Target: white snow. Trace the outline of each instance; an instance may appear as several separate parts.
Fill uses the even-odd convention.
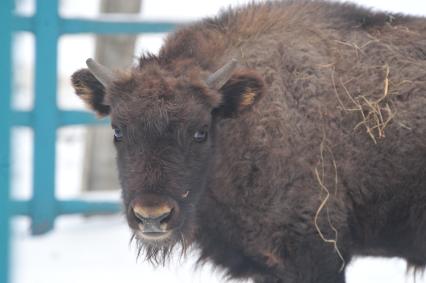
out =
[[[154,268],[148,264],[136,261],[136,253],[134,247],[129,244],[129,233],[122,216],[107,216],[88,218],[76,216],[60,217],[55,231],[46,235],[37,237],[29,237],[26,232],[21,229],[26,224],[24,218],[14,222],[15,231],[13,267],[14,265],[14,282],[27,283],[41,283],[58,282],[62,283],[117,282],[179,282],[184,283],[195,282],[221,282],[220,272],[213,272],[211,267],[207,266],[199,270],[193,270],[195,256],[181,262],[177,259],[171,264],[166,267]]]
[[[104,283],[129,282],[168,282],[173,283],[204,282],[211,283],[224,281],[220,270],[215,270],[209,265],[194,270],[196,253],[191,254],[186,260],[173,259],[168,266],[155,268],[144,262],[137,262],[135,248],[129,244],[130,234],[122,215],[92,217],[76,216],[66,216],[58,218],[55,230],[43,236],[33,237],[28,233],[29,222],[23,217],[14,218],[13,224],[12,267],[13,283],[35,283],[100,282]],[[83,152],[85,127],[68,127],[58,131],[57,158],[57,196],[62,199],[74,197],[119,199],[119,192],[81,195],[81,166]],[[75,35],[62,37],[59,44],[59,88],[58,105],[62,108],[71,109],[82,108],[82,104],[73,94],[68,81],[73,71],[84,66],[84,59],[93,55],[94,49],[93,45],[94,37],[90,35]],[[349,265],[346,275],[348,283],[398,283],[409,282],[426,283],[426,278],[417,277],[415,282],[412,274],[406,274],[405,261],[398,259],[358,258]],[[250,0],[238,1],[223,0],[209,1],[183,0],[177,1],[155,0],[144,0],[142,16],[149,19],[165,19],[190,20],[216,14],[218,10],[224,7],[250,2]],[[15,107],[21,109],[28,109],[32,107],[32,96],[34,56],[34,37],[26,33],[19,33],[16,38],[15,70],[19,70],[15,85],[20,88],[13,102]],[[13,178],[13,198],[27,198],[31,196],[32,133],[30,129],[18,128],[13,131],[13,155],[15,159],[12,170]],[[417,15],[426,15],[426,0],[352,0],[355,2],[378,9]],[[96,16],[98,0],[62,0],[61,5],[61,14],[65,16]],[[142,35],[137,44],[136,55],[147,51],[156,52],[161,45],[164,34]],[[18,0],[18,9],[28,15],[34,12],[34,2],[29,0]]]

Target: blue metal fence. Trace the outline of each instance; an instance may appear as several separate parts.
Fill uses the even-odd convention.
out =
[[[59,127],[73,125],[106,123],[94,118],[90,113],[82,111],[65,111],[58,108],[56,95],[57,89],[57,48],[59,36],[66,34],[85,33],[108,34],[152,33],[167,32],[174,28],[178,24],[173,22],[144,22],[134,18],[127,17],[125,22],[112,17],[105,16],[94,20],[71,18],[60,18],[58,11],[58,0],[36,0],[36,13],[31,17],[14,14],[14,0],[0,0],[0,132],[2,136],[0,143],[0,283],[7,283],[10,279],[9,269],[10,249],[10,217],[17,215],[23,215],[31,218],[31,232],[36,235],[45,233],[53,229],[54,221],[57,216],[67,214],[116,212],[120,210],[120,204],[116,202],[100,201],[85,201],[77,199],[59,200],[55,198],[55,154],[56,132]],[[11,98],[13,94],[12,83],[13,76],[12,69],[12,34],[16,31],[27,31],[33,33],[35,37],[35,84],[34,89],[35,101],[33,109],[29,111],[17,111],[11,108]],[[29,200],[10,200],[11,174],[11,129],[15,126],[24,126],[32,128],[34,133],[33,184],[33,197]]]

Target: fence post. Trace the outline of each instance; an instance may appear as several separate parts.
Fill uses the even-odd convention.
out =
[[[38,0],[36,3],[36,12],[34,20],[35,29],[35,100],[33,114],[34,145],[33,178],[32,223],[32,232],[34,235],[43,233],[52,229],[54,224],[54,219],[57,213],[57,202],[55,198],[55,169],[56,137],[57,117],[58,113],[56,92],[57,90],[57,42],[59,34],[58,26],[59,20],[57,0]]]
[[[12,0],[3,0],[0,4],[0,17],[1,21],[0,30],[0,76],[1,80],[0,87],[0,132],[4,136],[0,143],[0,233],[0,283],[7,283],[9,279],[10,223],[9,219],[10,211],[10,188],[11,180],[10,168],[11,120],[12,69],[11,43],[12,39],[11,34],[11,14],[13,5]]]

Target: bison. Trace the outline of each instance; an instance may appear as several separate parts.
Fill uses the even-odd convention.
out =
[[[154,263],[166,261],[176,245],[184,251],[191,245],[200,249],[200,262],[210,261],[227,271],[229,278],[249,278],[255,282],[308,283],[344,283],[344,268],[353,256],[366,255],[405,258],[410,268],[423,269],[426,265],[426,18],[375,12],[350,4],[300,0],[259,3],[224,11],[218,16],[181,27],[168,36],[158,55],[148,54],[141,56],[137,65],[127,70],[111,70],[91,59],[87,60],[88,68],[73,73],[72,82],[77,94],[98,116],[110,116],[117,153],[117,162],[126,216],[141,254]]]

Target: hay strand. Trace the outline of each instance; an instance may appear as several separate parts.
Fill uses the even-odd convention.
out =
[[[321,174],[320,174],[317,166],[314,170],[315,177],[320,187],[321,192],[325,192],[325,198],[321,201],[320,205],[317,210],[314,219],[314,224],[317,231],[319,235],[324,242],[332,244],[335,251],[342,262],[340,272],[344,270],[346,263],[337,243],[338,241],[338,231],[332,223],[330,216],[328,207],[326,205],[330,198],[330,192],[324,182],[325,175],[324,152],[325,145],[326,139],[325,135],[325,131],[323,128],[323,138],[320,144],[320,160]],[[318,223],[318,219],[320,214],[325,207],[327,220],[330,227],[334,233],[334,238],[327,238],[323,233],[320,228]],[[334,170],[334,195],[337,195],[338,182],[337,165],[333,154],[330,147],[326,146],[327,150],[331,157]]]
[[[343,102],[337,89],[334,72],[335,73],[333,68],[331,77],[333,86],[339,105],[344,111],[357,112],[361,115],[361,121],[355,125],[354,130],[362,126],[365,127],[366,131],[376,145],[378,141],[376,140],[385,138],[385,130],[388,125],[395,116],[395,112],[391,107],[388,101],[389,95],[389,90],[390,82],[389,78],[390,70],[389,65],[386,64],[382,67],[385,72],[385,76],[383,84],[383,95],[377,99],[363,95],[359,95],[355,97],[348,90],[345,83],[340,79],[340,85],[343,89],[345,94],[352,105],[351,107],[346,106]]]

